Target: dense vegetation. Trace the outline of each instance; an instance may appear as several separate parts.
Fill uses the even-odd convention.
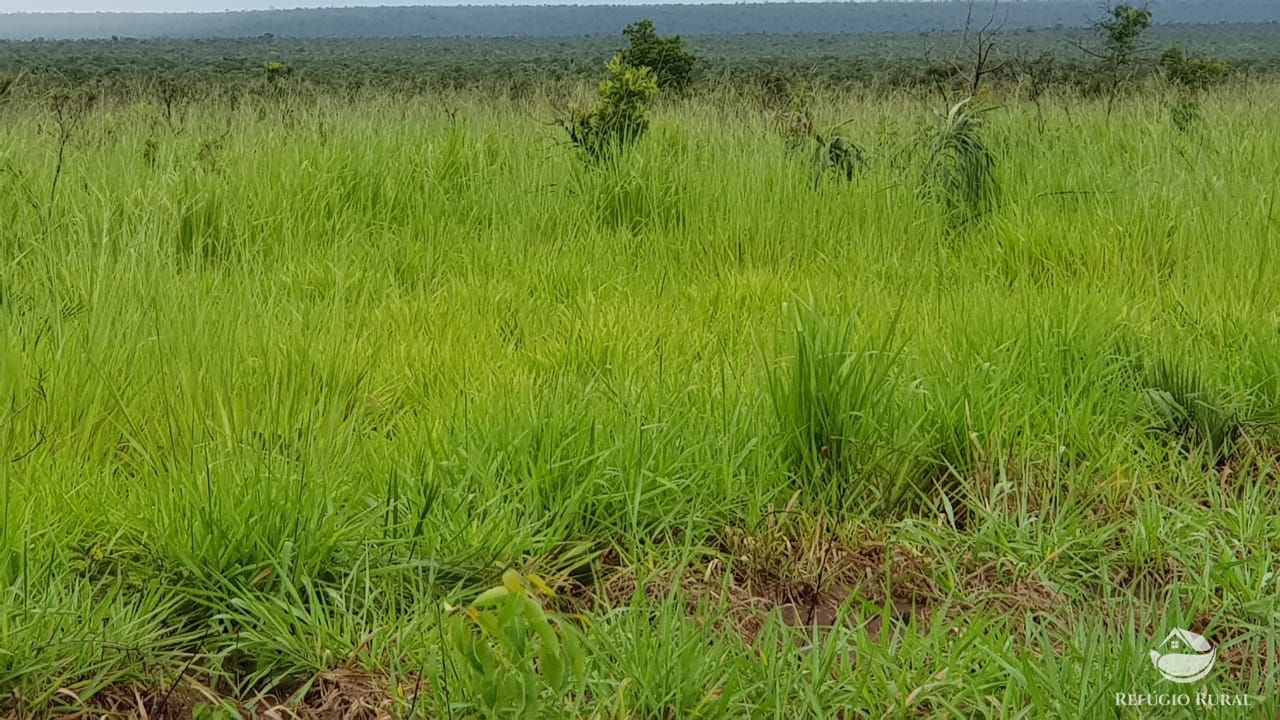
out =
[[[1018,49],[1024,34],[980,26],[939,56],[866,59],[853,79],[768,61],[738,69],[696,38],[665,37],[644,23],[569,61],[581,71],[506,77],[424,81],[378,54],[398,41],[245,41],[16,44],[14,72],[0,75],[0,717],[298,718],[1165,717],[1117,705],[1117,697],[1184,692],[1250,704],[1197,711],[1231,719],[1278,716],[1277,463],[1280,451],[1279,81],[1185,35],[1172,40],[1139,9],[1120,6],[1074,37],[1075,58]],[[1175,627],[1202,633],[1215,647],[1212,673],[1187,687],[1160,678],[1149,655]],[[693,71],[688,84],[632,63],[647,57]],[[31,62],[50,47],[104,54],[87,56]],[[100,58],[135,57],[123,72],[106,71]],[[467,41],[438,42],[462,66]],[[158,64],[158,47],[190,53]],[[320,62],[318,46],[352,53]]]
[[[89,86],[102,95],[124,95],[131,100],[155,99],[159,89],[177,87],[186,95],[239,94],[262,79],[264,62],[280,62],[292,68],[291,82],[314,91],[424,93],[474,88],[518,98],[540,92],[556,92],[599,77],[602,65],[626,41],[618,31],[608,37],[565,39],[513,38],[477,39],[284,39],[24,42],[0,42],[0,74],[25,75],[17,90],[36,96],[52,89]],[[699,58],[693,82],[709,87],[729,85],[766,90],[780,81],[837,87],[914,88],[930,93],[939,78],[954,70],[953,57],[967,54],[973,36],[955,31],[924,34],[707,36],[684,37],[685,45]],[[1189,56],[1209,55],[1229,63],[1236,76],[1268,76],[1280,69],[1280,25],[1156,26],[1145,34],[1139,74],[1154,75],[1160,53],[1175,43]],[[1079,47],[1092,42],[1090,30],[1004,31],[999,38],[993,80],[1017,81],[1034,68],[1041,81],[1088,89],[1096,78],[1096,61]]]

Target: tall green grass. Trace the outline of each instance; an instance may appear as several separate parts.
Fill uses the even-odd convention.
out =
[[[459,99],[456,115],[390,98],[353,108],[325,98],[287,110],[195,106],[181,132],[137,122],[137,109],[103,106],[87,117],[68,148],[54,205],[45,205],[55,166],[42,107],[0,107],[0,715],[72,711],[108,686],[175,687],[192,678],[245,701],[265,692],[303,694],[323,671],[351,666],[399,680],[398,713],[466,717],[484,704],[458,686],[440,602],[465,603],[512,566],[595,589],[585,640],[590,711],[609,717],[1112,717],[1114,692],[1173,692],[1145,656],[1172,626],[1190,626],[1221,645],[1222,659],[1205,688],[1247,694],[1275,714],[1275,432],[1278,387],[1275,179],[1280,156],[1275,87],[1260,85],[1204,100],[1203,131],[1191,139],[1168,123],[1158,97],[1135,97],[1108,118],[1100,104],[1047,103],[1043,135],[1033,109],[1013,103],[985,115],[983,130],[1001,200],[962,235],[920,193],[933,108],[901,96],[868,102],[825,97],[815,111],[867,146],[866,164],[851,182],[821,184],[750,105],[695,98],[660,105],[649,134],[612,163],[586,167],[547,124],[553,108]],[[750,580],[726,539],[739,533],[777,544],[783,556],[884,554],[861,576],[867,598],[906,597],[922,608],[908,624],[879,636],[836,627],[809,651],[791,651],[802,632],[771,616],[753,638],[734,630]],[[777,538],[760,531],[783,512],[830,529],[839,541],[817,548],[803,531]],[[618,573],[637,579],[634,593],[610,594]]]

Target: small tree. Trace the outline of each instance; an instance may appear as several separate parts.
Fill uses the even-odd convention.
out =
[[[568,120],[562,122],[572,143],[593,159],[601,159],[635,142],[647,131],[649,104],[659,88],[649,67],[635,67],[627,64],[618,53],[606,66],[610,77],[602,82],[597,91],[597,101],[590,109],[570,106]]]
[[[1109,91],[1107,110],[1109,116],[1120,88],[1126,80],[1131,61],[1140,50],[1139,42],[1144,32],[1150,27],[1152,14],[1150,10],[1144,7],[1139,8],[1128,4],[1119,4],[1109,9],[1104,17],[1094,25],[1102,40],[1102,52],[1093,54],[1101,59]]]
[[[502,584],[480,593],[469,606],[461,608],[446,605],[448,633],[443,643],[458,684],[477,700],[483,716],[491,718],[568,717],[577,716],[587,678],[587,653],[578,629],[570,619],[547,611],[543,606],[544,598],[554,598],[554,593],[540,577],[509,570],[502,574]]]
[[[158,79],[155,86],[155,95],[167,126],[172,130],[179,129],[186,117],[186,110],[185,103],[191,94],[189,86],[176,81],[168,77],[163,77]]]
[[[958,54],[955,62],[956,72],[968,78],[968,97],[977,97],[985,76],[999,72],[1005,64],[992,59],[998,47],[999,36],[1003,26],[994,24],[997,1],[993,4],[991,16],[982,28],[978,29],[974,35],[970,49],[972,55],[971,68],[965,68],[960,64]],[[970,0],[963,32],[963,45],[969,46],[973,18],[974,0]]]
[[[1166,80],[1184,91],[1194,91],[1203,90],[1222,81],[1229,72],[1229,66],[1224,62],[1207,56],[1186,57],[1180,47],[1174,44],[1162,54],[1159,63],[1160,69]]]
[[[46,216],[46,230],[51,219],[67,151],[73,138],[81,127],[97,101],[97,96],[89,90],[82,89],[72,92],[57,91],[50,99],[50,107],[53,119],[52,133],[57,142],[56,160],[50,187]]]
[[[628,46],[620,51],[624,63],[636,67],[646,67],[652,69],[659,89],[679,91],[688,87],[692,80],[696,57],[687,51],[680,36],[664,38],[657,34],[652,21],[646,19],[628,25],[622,33],[628,41]]]

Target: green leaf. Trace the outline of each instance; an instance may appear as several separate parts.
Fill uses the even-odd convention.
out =
[[[548,685],[558,693],[562,692],[565,679],[565,666],[563,658],[555,647],[543,643],[539,650],[539,665],[543,676]]]
[[[478,595],[472,604],[475,607],[485,607],[494,605],[511,594],[510,590],[504,586],[498,586],[485,591]]]

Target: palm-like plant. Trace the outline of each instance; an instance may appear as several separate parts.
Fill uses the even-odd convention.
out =
[[[1164,356],[1144,368],[1145,393],[1157,419],[1157,429],[1162,430],[1178,440],[1203,450],[1211,462],[1217,463],[1230,454],[1242,431],[1240,421],[1222,395],[1209,385],[1190,365]]]
[[[963,225],[995,208],[999,195],[999,188],[995,172],[995,157],[982,137],[983,119],[979,110],[972,109],[969,105],[972,98],[968,98],[953,105],[945,116],[940,114],[941,124],[934,133],[926,166],[925,190],[942,205],[949,223],[954,226]]]
[[[812,160],[816,182],[820,182],[823,177],[829,174],[847,181],[852,181],[857,173],[865,165],[866,151],[862,145],[840,135],[825,137],[815,133],[814,138],[817,143]]]

